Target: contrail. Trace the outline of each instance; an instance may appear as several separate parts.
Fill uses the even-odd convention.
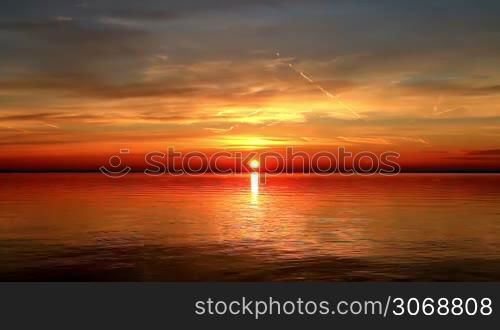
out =
[[[299,75],[304,79],[313,85],[326,96],[336,102],[347,110],[358,119],[362,119],[360,115],[351,107],[345,103],[337,96],[332,94],[313,79],[305,73],[297,69],[292,63],[288,63],[288,66]],[[438,112],[438,106],[441,104],[442,100],[439,100],[435,107],[436,116],[446,112],[453,111],[451,110]],[[415,140],[415,142],[418,142],[431,145],[432,144],[422,138],[418,137]],[[278,51],[275,56],[280,57],[280,53]]]
[[[311,83],[314,83],[314,81],[305,74],[303,72],[299,72],[300,75],[304,78]],[[290,65],[292,68],[294,67],[290,64]]]
[[[307,81],[312,84],[320,91],[326,96],[331,99],[332,99],[347,110],[357,118],[361,120],[361,116],[348,105],[341,101],[339,97],[335,95],[334,95],[328,91],[305,73],[295,68],[295,67],[292,63],[288,63],[288,66],[299,75]],[[275,56],[280,57],[280,53],[278,51]]]
[[[54,124],[47,123],[43,123],[44,125],[55,129],[60,129],[60,127]]]
[[[442,110],[444,111],[435,112],[434,114],[435,116],[439,116],[446,113],[452,112],[456,110],[458,110],[461,108],[459,107],[455,108],[453,108]]]
[[[439,116],[446,113],[452,112],[456,110],[460,109],[460,107],[446,109],[440,110],[441,106],[443,103],[443,99],[442,95],[439,95],[439,96],[436,103],[433,108],[433,115],[435,116]]]

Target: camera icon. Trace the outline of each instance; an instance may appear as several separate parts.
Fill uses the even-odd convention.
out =
[[[108,166],[112,168],[111,170],[105,166],[101,166],[99,169],[101,173],[110,178],[116,179],[124,177],[130,173],[131,167],[127,166],[119,170],[122,164],[122,158],[118,155],[114,155],[109,158],[108,162]],[[121,149],[119,154],[129,154],[131,150],[127,149]]]

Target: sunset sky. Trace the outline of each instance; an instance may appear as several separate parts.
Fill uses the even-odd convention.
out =
[[[401,153],[401,163],[408,169],[455,169],[500,170],[500,3],[496,1],[423,0],[419,1],[374,0],[282,0],[206,0],[160,1],[56,0],[50,1],[24,0],[1,2],[0,17],[0,170],[33,169],[96,169],[111,155],[126,147],[136,154],[175,147],[180,150],[266,150],[292,146],[305,151],[328,150],[343,146],[350,150],[393,151]]]

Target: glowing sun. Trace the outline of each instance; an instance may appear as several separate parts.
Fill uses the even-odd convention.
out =
[[[251,162],[250,160],[249,166],[253,169],[258,169],[260,165],[259,161],[257,160],[252,160]]]

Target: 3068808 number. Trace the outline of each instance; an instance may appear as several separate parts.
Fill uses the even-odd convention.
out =
[[[492,300],[489,298],[451,298],[453,299],[443,298],[436,299],[430,298],[421,299],[413,298],[406,299],[400,298],[395,298],[391,301],[394,305],[393,312],[394,316],[412,315],[411,316],[421,315],[430,316],[435,315],[446,316],[450,315],[457,316],[467,315],[465,316],[490,316],[493,312]]]

